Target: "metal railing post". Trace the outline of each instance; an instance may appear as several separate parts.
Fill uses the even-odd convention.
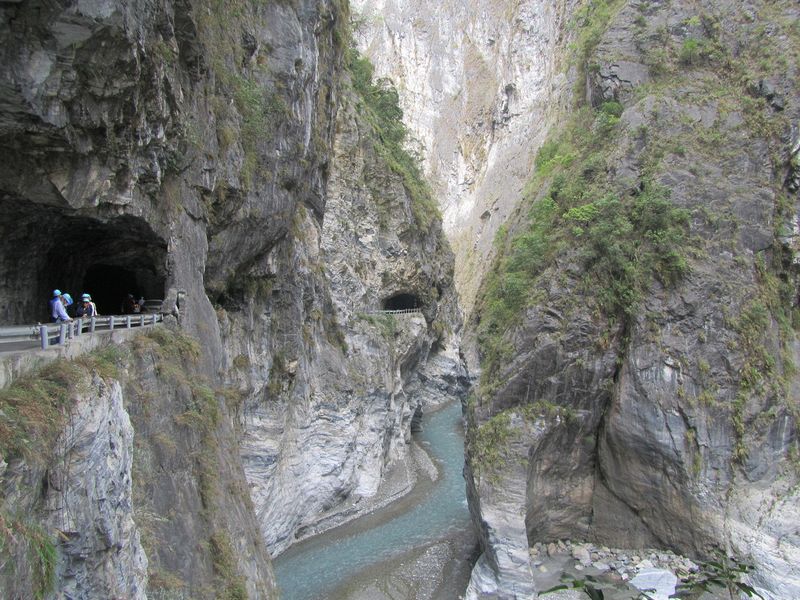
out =
[[[81,317],[66,321],[48,324],[39,323],[28,325],[0,327],[0,348],[5,349],[7,345],[20,343],[26,346],[22,349],[35,350],[38,346],[43,350],[56,346],[69,344],[73,339],[81,337],[87,334],[104,333],[107,322],[108,331],[112,332],[121,325],[128,328],[142,328],[154,326],[164,321],[164,315],[159,313],[102,317]],[[37,334],[39,338],[39,344],[35,344]]]

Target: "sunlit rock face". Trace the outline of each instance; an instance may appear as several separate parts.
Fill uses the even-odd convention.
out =
[[[272,553],[279,553],[296,540],[350,518],[408,488],[412,482],[406,475],[403,484],[383,485],[387,474],[406,470],[412,421],[419,412],[464,395],[467,376],[458,353],[459,316],[452,279],[452,257],[438,223],[422,226],[415,220],[410,198],[399,176],[386,167],[375,150],[373,134],[358,114],[355,95],[345,91],[337,119],[337,135],[333,148],[325,217],[321,223],[306,211],[293,223],[293,237],[277,247],[269,263],[272,285],[265,314],[254,315],[250,325],[256,335],[235,332],[241,324],[233,321],[222,329],[238,358],[232,370],[247,396],[242,412],[242,458],[264,537]],[[418,300],[420,311],[408,314],[380,314],[384,300],[403,293]]]
[[[563,108],[561,96],[566,80],[560,63],[566,6],[574,3],[528,0],[522,2],[452,1],[431,3],[414,0],[357,0],[352,3],[356,36],[361,50],[375,63],[377,76],[389,78],[399,89],[405,119],[418,142],[418,148],[443,213],[444,228],[456,255],[456,280],[464,311],[469,312],[492,250],[492,239],[515,206],[531,173],[535,153],[544,139],[553,116]]]
[[[21,511],[30,517],[43,505],[45,516],[44,535],[55,529],[60,533],[58,561],[55,565],[55,590],[60,594],[73,597],[111,597],[118,595],[143,600],[146,596],[148,561],[140,541],[140,531],[133,519],[132,493],[133,427],[123,404],[123,394],[118,381],[108,384],[98,378],[87,385],[87,390],[76,399],[71,426],[57,439],[55,461],[47,468],[33,460],[27,461],[13,460],[0,471],[6,514],[20,514],[12,511]],[[25,547],[24,540],[27,532],[19,530],[9,545],[21,574],[17,578],[3,578],[4,592],[10,598],[34,597],[38,590],[32,587],[25,571],[33,561],[27,552],[37,552],[37,546]],[[47,481],[43,488],[31,484]]]
[[[796,55],[798,6],[795,2],[698,3],[617,2],[589,50],[575,101],[590,118],[581,133],[603,150],[597,155],[576,153],[578,169],[562,171],[572,180],[542,181],[508,223],[509,239],[530,231],[529,207],[549,197],[559,215],[592,206],[603,189],[613,198],[638,198],[647,185],[662,186],[669,207],[685,211],[684,272],[672,282],[661,273],[649,273],[627,315],[603,307],[602,291],[621,280],[587,257],[609,258],[608,246],[593,256],[583,237],[597,220],[564,235],[553,259],[537,266],[527,300],[504,332],[492,332],[506,353],[471,405],[468,444],[470,504],[486,549],[474,572],[468,598],[509,598],[535,595],[524,547],[566,538],[631,548],[664,547],[698,558],[711,558],[719,548],[756,567],[748,580],[765,598],[797,597],[799,584],[797,523],[798,349],[796,326],[799,283],[795,235],[800,202],[794,183],[800,106],[793,79],[799,68]],[[557,186],[574,181],[592,190],[572,207]],[[603,110],[616,110],[619,120],[601,136]],[[611,226],[603,243],[621,237],[621,228]],[[474,313],[476,322],[491,312],[484,303]],[[757,58],[767,46],[775,61]],[[656,234],[652,228],[642,228],[640,240]]]
[[[456,355],[450,336],[459,326],[452,283],[452,260],[438,226],[416,232],[401,182],[386,174],[390,235],[372,248],[391,265],[374,265],[369,256],[359,257],[355,238],[338,246],[334,235],[322,234],[338,98],[346,7],[333,2],[265,3],[198,2],[3,3],[0,7],[0,145],[5,159],[0,167],[0,207],[7,216],[0,227],[1,313],[3,319],[20,323],[47,319],[43,306],[54,287],[112,297],[122,289],[165,300],[164,309],[180,317],[180,326],[200,341],[199,365],[189,378],[216,390],[236,388],[242,403],[222,404],[217,440],[225,469],[236,476],[220,485],[219,501],[226,503],[225,516],[210,524],[229,530],[234,556],[224,570],[242,575],[244,588],[255,598],[273,594],[268,557],[253,535],[261,529],[273,550],[290,542],[299,529],[319,519],[318,513],[375,493],[386,468],[404,456],[412,417],[423,403],[424,393],[413,393],[418,370],[432,354]],[[176,509],[187,516],[158,531],[159,550],[149,555],[153,594],[180,580],[197,597],[212,596],[220,565],[215,563],[208,524],[192,463],[166,465],[162,456],[159,465],[175,479],[153,483],[157,517]],[[176,436],[173,412],[185,388],[155,376],[165,386],[153,394],[165,399],[163,423],[135,414],[143,446],[165,447],[204,446],[196,438]],[[361,316],[397,293],[413,293],[424,304],[422,313],[397,322],[364,320]],[[137,597],[147,577],[131,585],[119,580],[119,595]],[[145,567],[141,552],[130,559],[132,576]],[[280,467],[263,481],[258,473],[274,464]],[[369,167],[382,173],[381,161],[372,154]],[[102,281],[97,273],[117,273],[114,282]],[[131,524],[121,521],[106,528],[113,533]],[[348,281],[337,271],[358,266]],[[98,585],[96,571],[82,589]],[[251,487],[239,479],[243,464]],[[135,463],[119,467],[127,478]],[[361,215],[341,213],[358,225]],[[102,313],[117,312],[112,300]],[[174,493],[171,506],[163,489]],[[352,293],[361,284],[367,295]],[[343,190],[341,204],[351,201]]]

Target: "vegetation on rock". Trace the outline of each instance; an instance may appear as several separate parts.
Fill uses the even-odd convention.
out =
[[[54,538],[32,519],[31,515],[9,515],[0,509],[0,560],[5,576],[30,579],[30,589],[35,600],[42,600],[52,592],[55,584],[57,553]]]
[[[215,575],[215,597],[227,600],[239,600],[247,597],[245,581],[238,569],[230,533],[226,528],[224,516],[226,499],[231,490],[226,490],[222,477],[222,452],[220,438],[220,422],[223,417],[223,390],[216,390],[204,377],[195,375],[201,352],[200,345],[196,340],[180,332],[171,331],[165,328],[156,328],[134,340],[134,351],[139,360],[149,361],[151,356],[155,358],[155,370],[176,396],[170,404],[175,431],[173,439],[153,438],[149,443],[155,448],[173,455],[178,449],[177,444],[185,444],[190,451],[190,462],[202,506],[203,525],[207,535],[205,543],[210,554]],[[149,501],[144,492],[152,483],[152,474],[145,472],[140,465],[135,465],[134,478],[134,491],[139,501],[137,508],[137,521],[147,534],[142,536],[142,543],[154,564],[159,551],[156,531],[160,525],[147,510]],[[150,584],[151,591],[158,592],[186,588],[190,583],[180,581],[174,574],[157,570],[158,575]],[[137,449],[141,456],[145,450],[140,442]],[[241,499],[249,503],[249,497]]]
[[[62,431],[78,394],[87,389],[91,372],[109,378],[117,375],[117,364],[124,351],[115,345],[84,355],[73,361],[60,359],[46,365],[34,373],[17,379],[8,387],[0,391],[0,455],[6,459],[20,458],[46,465],[52,454],[53,444]]]
[[[644,180],[622,191],[609,176],[608,156],[618,137],[617,129],[622,107],[618,102],[606,102],[597,109],[583,108],[576,111],[564,128],[545,143],[537,155],[535,173],[519,209],[520,223],[510,235],[504,228],[495,243],[500,247],[496,264],[485,280],[479,300],[479,340],[483,353],[483,382],[488,385],[512,350],[505,334],[522,318],[526,307],[543,299],[539,279],[558,259],[574,262],[579,269],[581,297],[588,298],[611,320],[622,324],[634,314],[644,292],[654,279],[671,286],[688,271],[687,251],[689,211],[675,206],[669,201],[669,190],[651,180]]]
[[[403,121],[403,112],[399,105],[399,96],[391,82],[385,79],[374,80],[374,68],[368,59],[364,57],[354,48],[349,48],[346,55],[346,66],[351,75],[352,86],[362,100],[363,110],[362,114],[374,130],[376,137],[376,149],[390,169],[402,177],[403,183],[411,199],[411,207],[417,226],[424,231],[428,231],[434,223],[441,220],[437,205],[419,167],[419,160],[406,150],[408,131]]]

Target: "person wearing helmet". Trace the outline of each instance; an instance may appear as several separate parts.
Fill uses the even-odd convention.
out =
[[[72,296],[67,292],[62,292],[61,299],[67,313],[71,318],[74,309],[70,307],[72,307],[74,303]]]
[[[95,315],[94,307],[89,294],[85,293],[81,297],[81,301],[76,311],[76,317],[81,318],[90,318]]]
[[[56,289],[53,292],[53,297],[50,302],[51,322],[68,322],[72,320],[66,312],[65,304],[62,298],[62,294],[60,290]]]

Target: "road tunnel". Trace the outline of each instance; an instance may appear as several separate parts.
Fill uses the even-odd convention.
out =
[[[14,202],[7,197],[0,199],[0,209],[6,216],[0,224],[0,324],[23,324],[49,321],[48,303],[55,288],[68,293],[77,300],[83,292],[91,294],[101,315],[119,314],[121,305],[128,293],[148,299],[163,298],[165,289],[167,244],[152,229],[144,219],[127,215],[106,219],[67,213],[64,209],[27,202]]]
[[[418,297],[415,295],[408,293],[398,293],[386,298],[382,302],[382,306],[383,310],[397,310],[420,309],[422,305]]]

